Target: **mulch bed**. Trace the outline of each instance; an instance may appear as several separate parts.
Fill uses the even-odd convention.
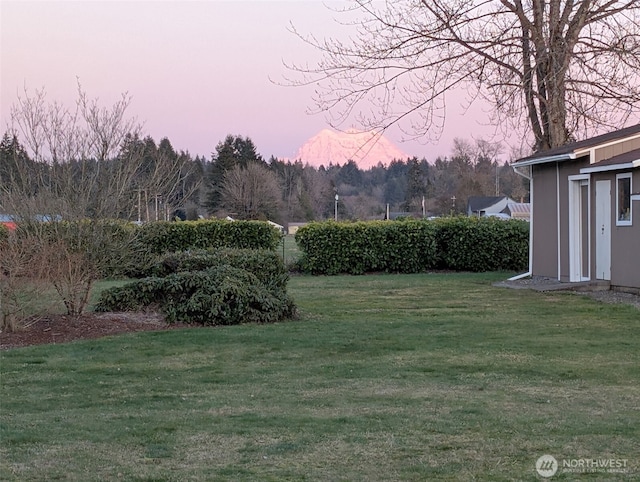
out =
[[[28,326],[16,332],[0,332],[0,350],[42,344],[60,343],[83,339],[90,339],[119,334],[142,331],[153,331],[183,328],[189,325],[176,324],[168,325],[158,313],[87,313],[79,316],[57,315],[51,315],[27,322]]]

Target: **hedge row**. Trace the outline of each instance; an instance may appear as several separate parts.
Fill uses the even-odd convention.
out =
[[[331,275],[341,273],[357,274],[380,271],[410,273],[439,269],[470,271],[524,270],[528,264],[529,225],[525,222],[516,220],[507,221],[493,218],[454,217],[434,220],[380,221],[348,223],[327,222],[310,224],[299,229],[294,237],[302,254],[299,264],[301,270],[309,273]]]
[[[57,241],[64,240],[72,251],[84,253],[98,265],[101,278],[122,276],[139,277],[146,276],[150,267],[154,265],[158,257],[167,253],[197,249],[229,248],[246,249],[275,250],[281,238],[280,232],[266,222],[250,221],[241,221],[207,220],[188,222],[162,222],[148,223],[141,226],[118,220],[82,220],[84,221],[20,224],[18,231],[19,235],[36,233],[42,240]]]
[[[183,251],[191,249],[224,248],[253,249],[260,249],[275,250],[281,239],[281,233],[266,222],[253,221],[201,220],[203,221],[168,222],[157,222],[144,224],[140,228],[140,242],[144,244],[151,253],[158,254]]]
[[[103,291],[96,307],[96,311],[124,311],[139,310],[151,306],[160,308],[168,322],[181,322],[206,325],[230,325],[251,322],[266,323],[279,321],[294,316],[295,305],[284,289],[271,289],[265,285],[254,275],[245,270],[226,265],[222,265],[202,271],[176,273],[163,277],[154,277],[141,279],[120,287],[116,287]]]
[[[329,222],[311,223],[296,231],[295,240],[302,253],[300,268],[307,273],[331,275],[341,273],[360,274],[368,272],[384,271],[409,273],[424,271],[435,267],[436,244],[433,225],[429,223],[407,222],[387,222],[381,221],[346,223]]]
[[[488,271],[522,271],[528,269],[529,243],[529,223],[521,220],[503,220],[496,218],[455,217],[434,220],[438,249],[438,267],[442,269],[479,272]]]

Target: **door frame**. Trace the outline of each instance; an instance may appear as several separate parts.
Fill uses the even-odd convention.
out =
[[[569,282],[589,281],[591,278],[591,199],[590,190],[591,186],[590,175],[576,175],[568,176],[569,188],[568,194],[569,204]],[[582,190],[583,186],[587,186],[587,212],[583,213],[583,203]],[[585,232],[583,222],[586,219],[587,225],[586,253],[584,252],[585,240],[583,237]],[[583,266],[587,265],[587,274],[583,273]]]

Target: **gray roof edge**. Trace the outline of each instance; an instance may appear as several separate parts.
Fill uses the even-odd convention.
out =
[[[637,138],[640,134],[640,122],[620,129],[592,137],[537,153],[524,157],[519,161],[524,163],[519,165],[529,165],[539,163],[537,162],[528,162],[539,159],[543,162],[550,162],[568,160],[565,158],[556,159],[555,156],[563,156],[566,154],[579,152],[584,153],[592,148],[596,148],[601,145],[605,145],[626,140],[626,138]],[[518,163],[518,160],[512,164]]]
[[[517,167],[521,167],[544,163],[553,162],[563,161],[576,159],[576,155],[573,151],[568,153],[560,154],[535,158],[531,158],[513,163],[513,166]]]

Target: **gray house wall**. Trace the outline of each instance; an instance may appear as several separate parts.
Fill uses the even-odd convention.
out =
[[[556,163],[545,164],[532,166],[533,182],[532,194],[533,224],[532,241],[533,261],[532,271],[533,275],[557,278],[557,239],[558,233],[557,229],[556,186]]]
[[[599,180],[610,180],[612,188],[611,217],[612,221],[611,246],[611,285],[618,287],[627,287],[640,289],[640,201],[632,201],[632,226],[616,226],[616,174],[632,172],[632,180],[633,192],[640,193],[640,168],[632,171],[626,170],[595,173],[591,174],[591,197],[595,200],[595,183]],[[592,266],[595,266],[595,242],[592,241],[591,258]],[[595,209],[592,209],[592,226],[595,226]]]
[[[569,240],[569,187],[568,176],[580,174],[580,168],[589,166],[586,157],[576,161],[568,161],[557,163],[549,163],[533,166],[533,252],[532,275],[556,278],[567,283],[570,279]],[[592,234],[596,226],[595,215],[595,188],[597,180],[610,180],[612,188],[611,209],[611,285],[619,287],[627,287],[640,289],[640,201],[633,201],[632,226],[616,226],[616,175],[630,171],[605,171],[591,174],[589,194],[591,207],[590,211],[592,231],[590,251],[590,260],[592,279],[596,264],[596,236]],[[633,193],[640,193],[640,169],[633,169],[632,174]]]
[[[619,130],[521,159],[514,164],[515,171],[531,179],[531,274],[556,278],[562,281],[596,279],[609,271],[606,266],[596,266],[597,248],[602,248],[608,239],[596,230],[596,212],[603,204],[596,205],[596,192],[598,181],[604,180],[611,181],[610,217],[611,221],[610,250],[600,261],[606,260],[610,255],[610,279],[612,287],[640,289],[640,199],[633,201],[633,196],[640,197],[640,170],[637,150],[640,150],[640,123]],[[632,173],[632,218],[630,225],[618,225],[616,221],[617,174]],[[570,207],[572,215],[582,217],[578,219],[569,219]],[[570,205],[569,193],[576,204]],[[584,188],[588,179],[588,193]],[[574,244],[570,247],[570,233]],[[574,265],[571,274],[572,262],[580,265]],[[569,176],[576,176],[569,182]]]
[[[579,174],[581,168],[589,164],[586,157],[575,161],[555,162],[532,166],[533,180],[533,258],[532,274],[560,279],[562,281],[569,281],[569,208],[568,193],[569,189],[568,176]]]

